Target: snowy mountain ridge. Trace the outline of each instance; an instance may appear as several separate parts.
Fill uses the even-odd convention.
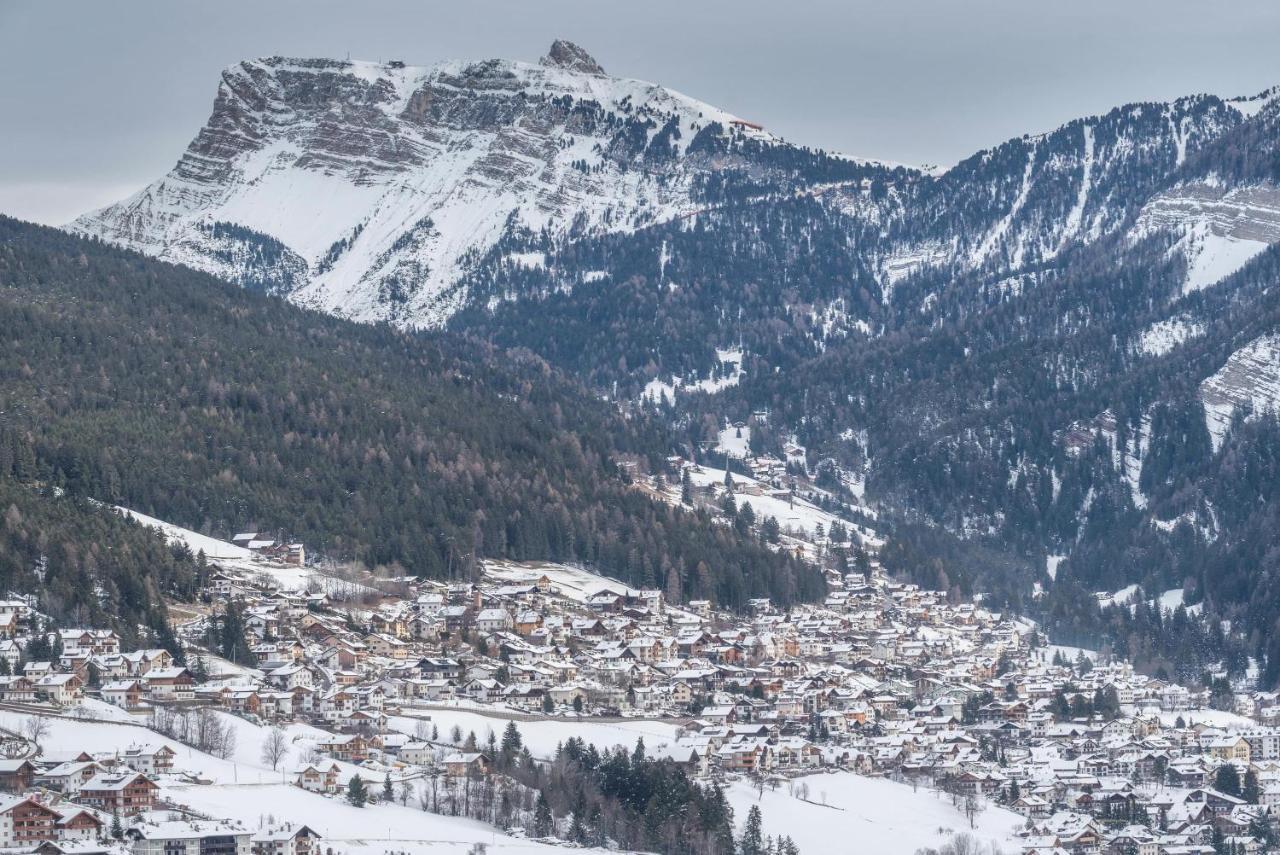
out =
[[[241,62],[224,70],[210,119],[169,174],[125,200],[78,218],[68,229],[282,295],[297,303],[357,320],[437,327],[470,301],[466,276],[508,239],[522,251],[531,236],[564,244],[590,234],[622,233],[689,217],[734,199],[765,203],[799,193],[881,234],[856,250],[877,274],[885,303],[901,280],[928,269],[1017,269],[1052,258],[1073,242],[1090,242],[1127,225],[1144,185],[1154,190],[1200,146],[1274,105],[1278,89],[1235,100],[1196,95],[1165,104],[1135,104],[985,150],[947,170],[931,172],[812,151],[787,143],[748,120],[656,84],[610,76],[584,49],[558,40],[538,64],[496,59],[470,63],[450,61],[431,66],[278,57]],[[526,267],[540,261],[525,250],[495,261]],[[713,195],[710,185],[735,180],[734,195]],[[1203,253],[1203,237],[1187,251]]]
[[[552,232],[631,229],[696,211],[695,190],[699,175],[750,161],[733,149],[746,140],[763,147],[784,145],[770,134],[719,109],[655,84],[607,76],[583,49],[558,41],[539,65],[497,59],[474,63],[447,62],[428,68],[361,62],[272,58],[242,62],[224,71],[211,118],[170,173],[128,199],[78,218],[69,229],[287,296],[297,303],[360,320],[394,320],[416,325],[437,325],[466,298],[453,287],[469,264],[513,230]],[[707,136],[723,137],[723,145],[710,145]]]

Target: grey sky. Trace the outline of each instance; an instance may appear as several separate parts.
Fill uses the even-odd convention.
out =
[[[260,0],[67,2],[53,0],[0,0],[0,212],[55,224],[120,197],[167,171],[208,115],[221,68],[243,58],[276,54],[406,60],[409,64],[498,56],[535,61],[554,37],[570,38],[586,47],[610,73],[658,82],[758,121],[797,143],[909,163],[950,163],[980,148],[1129,101],[1166,99],[1194,92],[1247,95],[1280,82],[1280,4],[1274,0],[749,0],[468,0]]]

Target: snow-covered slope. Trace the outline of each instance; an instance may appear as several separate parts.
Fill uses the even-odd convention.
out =
[[[881,855],[905,855],[945,844],[955,833],[967,832],[977,839],[984,850],[991,844],[999,851],[1015,851],[1017,842],[1012,835],[1025,821],[1004,807],[988,806],[975,817],[973,829],[960,808],[924,789],[915,791],[906,784],[842,772],[799,779],[808,789],[808,800],[802,800],[784,789],[757,791],[743,780],[726,787],[726,793],[740,824],[754,804],[761,807],[766,835],[792,837],[802,853],[863,852]]]
[[[1215,451],[1219,448],[1236,415],[1245,410],[1255,415],[1267,412],[1280,412],[1280,333],[1273,333],[1254,340],[1232,354],[1222,368],[1204,381],[1200,387],[1200,398],[1205,411],[1206,421]]]
[[[846,199],[845,206],[852,215],[884,221],[886,239],[878,250],[876,262],[888,291],[901,279],[931,268],[1014,270],[1054,258],[1075,243],[1088,243],[1129,226],[1133,214],[1190,155],[1246,121],[1246,111],[1234,102],[1202,94],[1166,103],[1131,104],[1100,115],[1078,119],[1050,132],[1020,137],[973,155],[942,174],[894,189],[877,212],[868,211],[866,200]],[[1257,96],[1261,103],[1269,103],[1275,92]],[[1170,216],[1165,226],[1182,220]]]
[[[171,543],[185,545],[194,553],[204,552],[209,560],[225,560],[248,561],[253,559],[254,554],[248,549],[186,529],[127,508],[117,507],[116,510],[126,517],[135,521],[144,526],[159,529]]]
[[[455,310],[467,297],[456,285],[468,268],[506,234],[627,230],[697,210],[694,193],[699,176],[744,161],[732,151],[746,142],[787,147],[765,132],[721,110],[655,84],[607,76],[584,50],[558,41],[539,65],[500,60],[420,68],[362,62],[273,58],[242,62],[224,71],[211,118],[170,173],[126,200],[78,218],[69,229],[285,295],[301,304],[360,320],[392,319],[412,325],[435,325]],[[703,146],[710,135],[729,143]],[[513,264],[537,263],[521,256]]]
[[[1280,241],[1280,189],[1270,182],[1239,187],[1228,187],[1216,180],[1185,184],[1153,197],[1142,209],[1134,232],[1140,236],[1159,230],[1168,230],[1179,236],[1177,247],[1187,261],[1187,273],[1182,292],[1188,293],[1214,285],[1234,273],[1269,246]]]

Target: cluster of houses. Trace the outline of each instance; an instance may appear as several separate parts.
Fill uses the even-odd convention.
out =
[[[39,617],[25,600],[0,600],[0,658],[4,663],[4,674],[0,676],[0,701],[15,703],[47,702],[62,706],[75,705],[88,688],[119,704],[140,706],[144,699],[158,701],[175,697],[190,698],[191,675],[174,665],[173,656],[164,648],[122,651],[120,637],[111,629],[75,628],[46,632],[39,625]],[[51,658],[35,659],[24,656],[34,638],[42,632],[52,654]]]
[[[36,757],[0,761],[0,851],[46,855],[95,855],[101,853],[144,855],[314,855],[318,834],[306,826],[289,824],[265,826],[254,831],[231,822],[195,816],[162,802],[156,779],[173,773],[175,751],[163,743],[153,746],[132,746],[106,755],[43,749]]]
[[[30,616],[21,603],[0,603],[0,656],[9,658],[11,675],[0,678],[0,701],[70,705],[88,692],[129,712],[162,706],[218,708],[261,723],[305,721],[328,733],[295,772],[296,785],[317,793],[339,793],[344,777],[338,764],[428,768],[453,778],[491,774],[488,754],[392,730],[394,714],[426,718],[438,706],[481,705],[518,716],[654,718],[679,722],[679,738],[647,749],[705,778],[787,778],[833,767],[934,789],[970,812],[997,804],[1024,817],[1021,845],[1026,854],[1192,855],[1230,848],[1249,853],[1264,851],[1273,834],[1272,811],[1280,802],[1280,698],[1241,688],[1231,710],[1209,710],[1209,694],[1137,673],[1124,662],[1056,656],[1030,622],[885,578],[873,564],[871,576],[833,577],[826,601],[781,610],[765,599],[753,600],[744,615],[724,614],[707,601],[669,604],[662,595],[554,566],[488,565],[478,583],[403,582],[399,593],[359,607],[332,603],[324,594],[282,590],[244,566],[216,566],[207,591],[217,610],[236,603],[253,660],[231,674],[197,651],[206,633],[199,620],[183,628],[190,643],[186,668],[161,649],[123,652],[114,632],[88,629],[60,630],[55,662],[28,662],[20,655],[21,629]],[[245,852],[302,855],[305,841],[264,840],[209,820],[157,818],[153,777],[171,773],[171,759],[139,749],[116,756],[0,761],[0,781],[39,822],[13,826],[60,846],[59,828],[121,813],[145,818],[127,828],[135,850]],[[18,795],[35,787],[64,801]],[[255,534],[244,545],[268,550]]]
[[[603,580],[588,587],[551,569],[513,572],[508,564],[474,584],[413,583],[410,592],[357,612],[231,576],[221,580],[242,603],[261,679],[235,685],[195,685],[194,698],[263,718],[304,718],[334,734],[317,745],[328,759],[298,770],[297,784],[320,793],[339,790],[337,762],[436,766],[450,776],[487,774],[489,758],[481,752],[463,753],[388,730],[389,714],[428,715],[434,705],[477,704],[525,715],[653,717],[680,721],[680,738],[647,750],[676,761],[700,777],[791,776],[831,768],[888,777],[981,805],[998,803],[1024,817],[1027,853],[1129,852],[1172,855],[1210,851],[1224,839],[1246,852],[1260,851],[1280,792],[1280,706],[1275,694],[1239,692],[1233,711],[1208,710],[1209,694],[1136,673],[1124,662],[1073,663],[1054,657],[1030,623],[875,574],[837,579],[825,603],[778,610],[767,600],[752,601],[747,615],[727,616],[703,600],[673,606],[657,591],[632,589]],[[1224,764],[1255,784],[1248,792],[1216,789]],[[1062,712],[1106,696],[1111,708],[1074,718]]]

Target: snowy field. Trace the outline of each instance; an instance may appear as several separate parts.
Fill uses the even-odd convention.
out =
[[[802,801],[789,794],[786,784],[775,791],[766,788],[762,796],[747,782],[736,782],[725,791],[735,812],[735,822],[741,827],[751,806],[758,803],[763,815],[763,829],[768,836],[790,835],[804,855],[843,852],[873,853],[877,855],[911,855],[922,847],[942,845],[953,833],[966,831],[985,841],[996,841],[1005,852],[1018,851],[1011,834],[1025,823],[1020,816],[991,804],[977,816],[972,832],[963,812],[952,806],[950,798],[940,799],[925,787],[913,792],[910,786],[882,779],[864,777],[848,772],[813,775],[798,779],[809,787],[808,801]]]
[[[745,459],[750,456],[750,445],[751,428],[745,425],[738,427],[730,425],[719,431],[716,451],[738,459]]]
[[[1198,225],[1190,230],[1190,234],[1184,242],[1188,268],[1183,293],[1189,294],[1212,286],[1238,271],[1256,256],[1267,249],[1270,244],[1261,241],[1216,234],[1206,226]]]
[[[741,365],[744,357],[743,351],[739,349],[717,349],[717,359],[722,363],[731,367],[718,378],[707,377],[686,383],[683,378],[672,377],[667,381],[656,378],[648,382],[642,393],[642,399],[657,403],[665,399],[674,402],[678,393],[702,392],[712,394],[738,384],[743,373]]]
[[[1203,335],[1205,331],[1203,325],[1183,316],[1158,321],[1142,332],[1139,338],[1137,348],[1142,353],[1149,356],[1163,356],[1188,341]]]
[[[183,528],[117,505],[116,510],[126,517],[132,519],[145,526],[159,529],[171,543],[183,543],[194,553],[204,552],[208,559],[237,560],[251,560],[254,554],[248,549]]]
[[[1175,726],[1178,718],[1181,717],[1186,725],[1203,724],[1228,730],[1249,729],[1257,729],[1257,722],[1252,719],[1231,712],[1209,709],[1198,708],[1188,710],[1161,712],[1159,715],[1162,725],[1169,727]]]
[[[768,494],[769,488],[749,476],[734,473],[735,497],[739,506],[750,504],[758,521],[773,516],[784,532],[791,531],[802,533],[806,537],[813,537],[819,524],[825,532],[830,531],[832,524],[838,521],[858,533],[869,546],[876,548],[882,543],[869,529],[846,522],[803,499],[780,498]],[[698,487],[723,484],[725,480],[725,470],[703,465],[687,469],[691,482]],[[674,501],[679,501],[679,486],[670,490],[670,498]]]
[[[1100,606],[1105,607],[1116,605],[1127,605],[1132,611],[1136,606],[1136,596],[1138,592],[1138,585],[1131,584],[1112,593],[1100,592],[1097,596]],[[1147,602],[1157,605],[1163,611],[1173,611],[1186,604],[1183,590],[1179,588],[1165,591],[1158,597]],[[1202,604],[1186,605],[1187,614],[1198,614],[1202,609]]]
[[[494,579],[522,585],[534,583],[544,575],[548,577],[552,590],[559,595],[577,602],[585,602],[587,598],[605,590],[625,595],[637,596],[640,592],[617,580],[591,572],[583,568],[564,564],[532,562],[483,561],[484,574]]]
[[[1039,648],[1032,652],[1033,657],[1042,664],[1051,663],[1056,654],[1060,654],[1070,663],[1074,663],[1077,657],[1082,653],[1088,658],[1096,663],[1099,659],[1099,653],[1095,650],[1065,645],[1051,644]]]
[[[242,785],[175,787],[166,788],[166,794],[174,800],[203,813],[239,820],[251,828],[258,828],[268,816],[307,824],[324,836],[321,844],[354,855],[380,855],[389,851],[420,853],[465,853],[475,844],[483,842],[491,852],[522,854],[564,851],[558,847],[510,837],[492,827],[474,820],[439,815],[422,811],[411,801],[408,805],[382,804],[356,808],[339,799],[310,794],[294,786],[277,784],[264,786]],[[603,850],[576,850],[591,852]]]
[[[524,743],[536,758],[549,758],[554,756],[557,746],[572,737],[578,737],[602,750],[618,746],[632,749],[638,738],[643,737],[649,749],[675,740],[677,727],[669,723],[649,721],[602,722],[587,718],[576,721],[515,721]],[[417,711],[414,716],[393,716],[390,720],[390,728],[412,735],[419,720],[426,717],[439,729],[439,739],[447,741],[453,726],[459,727],[464,735],[474,731],[480,744],[484,745],[491,730],[500,741],[508,720],[462,709],[433,709]]]
[[[117,505],[116,510],[143,525],[161,530],[170,543],[184,544],[194,553],[204,552],[207,558],[222,566],[247,573],[251,577],[265,577],[282,590],[296,592],[317,588],[332,596],[341,597],[377,592],[368,586],[321,573],[313,568],[296,566],[261,560],[249,550]]]
[[[190,784],[177,775],[160,778],[162,798],[216,817],[238,820],[252,830],[263,826],[269,817],[307,824],[326,837],[325,845],[338,844],[342,852],[375,855],[389,851],[463,853],[476,843],[485,843],[491,850],[504,853],[539,853],[556,851],[549,845],[508,837],[490,826],[471,820],[425,813],[413,805],[372,805],[364,809],[354,808],[341,799],[308,793],[288,783],[306,751],[324,732],[303,724],[285,727],[290,753],[277,772],[260,758],[268,729],[222,713],[221,718],[231,724],[236,735],[236,749],[228,759],[221,759],[177,743],[148,729],[123,723],[49,718],[49,733],[43,741],[46,754],[84,750],[94,754],[120,751],[132,746],[170,745],[176,752],[175,772],[193,773],[208,783]],[[20,731],[27,714],[0,710],[0,727]],[[359,770],[375,792],[381,787],[376,773],[339,763],[344,781]],[[95,715],[128,715],[90,703],[85,712]]]

